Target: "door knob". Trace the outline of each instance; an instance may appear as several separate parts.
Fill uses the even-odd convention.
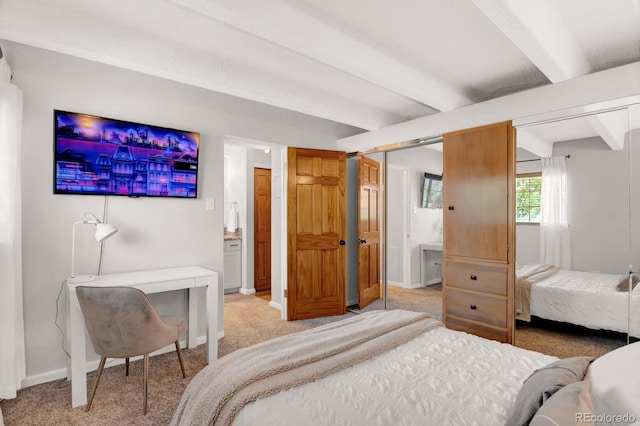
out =
[[[366,239],[359,239],[359,243],[361,244],[365,244],[367,243]]]
[[[340,240],[339,243],[341,246],[346,244],[344,240]]]

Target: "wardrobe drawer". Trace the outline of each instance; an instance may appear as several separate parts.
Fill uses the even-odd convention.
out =
[[[458,262],[445,261],[444,277],[445,283],[448,286],[463,288],[497,295],[506,296],[507,284],[507,268]]]
[[[489,325],[470,321],[456,317],[447,317],[445,324],[447,328],[474,334],[478,336],[502,342],[509,343],[507,330],[503,328],[493,327]]]
[[[507,323],[507,312],[506,299],[499,297],[451,289],[447,289],[445,294],[446,312],[447,315],[453,315],[487,323],[500,327],[506,327]]]

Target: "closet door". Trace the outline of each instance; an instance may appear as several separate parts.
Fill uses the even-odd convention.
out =
[[[510,201],[508,176],[510,167],[509,159],[509,142],[507,124],[502,124],[461,131],[445,135],[444,140],[444,165],[446,184],[444,189],[445,205],[445,216],[447,223],[445,235],[448,255],[452,256],[491,260],[507,261],[508,245],[508,236],[507,215]]]
[[[509,121],[497,124],[445,134],[443,151],[444,243],[443,247],[444,263],[444,295],[443,318],[447,327],[465,331],[509,343],[513,341],[514,316],[513,299],[514,265],[514,149],[513,129]]]
[[[629,260],[630,270],[633,274],[628,286],[629,294],[628,331],[627,342],[635,342],[640,340],[640,285],[638,282],[640,279],[640,215],[637,214],[640,210],[640,104],[630,105],[628,113],[629,129],[627,140],[629,144],[630,166],[630,181],[629,185],[630,193],[630,202],[629,209],[630,215],[629,229],[630,245]]]

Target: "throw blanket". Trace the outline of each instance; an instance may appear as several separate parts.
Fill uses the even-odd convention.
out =
[[[529,322],[531,319],[530,307],[531,301],[531,288],[533,284],[549,277],[559,270],[558,266],[543,264],[536,264],[532,265],[526,265],[518,269],[516,273],[515,293],[514,298],[516,318],[522,320]]]
[[[230,353],[200,371],[189,384],[172,419],[172,425],[229,425],[242,407],[247,403],[257,399],[328,375],[356,364],[388,350],[442,324],[428,314],[399,310],[369,312],[301,332],[281,337]]]

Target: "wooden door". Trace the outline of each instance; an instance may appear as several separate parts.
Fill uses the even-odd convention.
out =
[[[380,209],[380,163],[366,157],[359,157],[358,179],[359,185],[358,216],[358,308],[362,309],[381,297],[380,250],[380,231],[379,227],[380,221],[379,217]]]
[[[509,246],[508,237],[507,214],[510,202],[508,173],[510,168],[509,155],[510,127],[503,123],[499,125],[486,126],[447,134],[445,151],[443,160],[445,173],[444,194],[444,206],[447,223],[444,241],[448,255],[480,259],[506,261]]]
[[[346,210],[345,194],[346,180],[346,156],[344,152],[294,148],[288,148],[287,179],[287,257],[287,320],[294,320],[342,314],[346,312],[345,293],[345,258]]]
[[[271,169],[254,168],[254,287],[256,291],[265,291],[271,289]]]

